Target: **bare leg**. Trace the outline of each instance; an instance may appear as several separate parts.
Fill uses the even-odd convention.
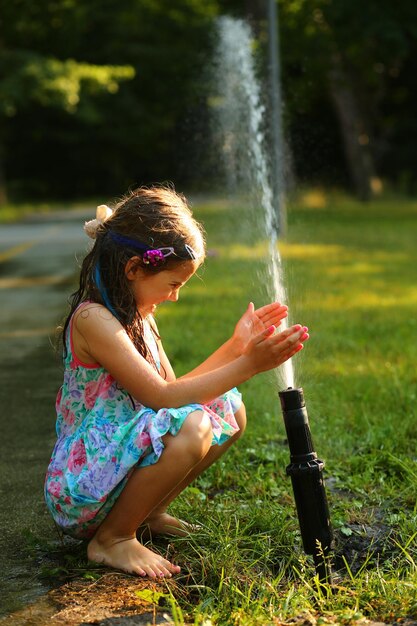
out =
[[[165,450],[156,464],[134,470],[120,496],[88,546],[88,559],[143,576],[147,575],[153,578],[160,576],[170,576],[181,569],[142,545],[136,538],[136,530],[150,514],[185,478],[207,453],[211,445],[212,433],[209,417],[202,411],[195,411],[188,416],[180,431],[175,437],[168,435],[164,438]]]
[[[244,433],[246,425],[246,412],[245,407],[243,403],[236,413],[235,417],[240,429],[238,432],[220,446],[216,445],[212,446],[206,455],[187,475],[159,505],[155,508],[144,522],[148,527],[152,534],[169,534],[173,535],[184,536],[194,529],[191,525],[168,514],[167,509],[169,505],[189,484],[223,455],[235,442]]]

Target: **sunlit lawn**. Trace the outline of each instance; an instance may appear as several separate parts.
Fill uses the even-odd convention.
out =
[[[325,475],[335,538],[334,594],[326,594],[318,587],[311,561],[303,553],[290,481],[284,471],[290,459],[277,394],[282,384],[274,373],[262,374],[241,386],[249,418],[248,432],[222,461],[208,471],[173,504],[173,513],[202,527],[190,538],[154,541],[157,549],[169,554],[182,566],[182,574],[160,584],[156,596],[142,585],[155,589],[155,583],[138,581],[138,595],[151,611],[152,600],[162,602],[173,613],[176,624],[264,626],[292,620],[292,624],[359,623],[364,618],[391,623],[407,616],[417,619],[417,509],[416,321],[417,299],[417,201],[391,198],[364,205],[343,196],[312,192],[293,198],[288,211],[288,232],[280,245],[292,322],[301,322],[310,328],[311,339],[294,361],[297,386],[303,386],[316,450],[326,463]],[[205,265],[183,290],[179,302],[162,306],[157,316],[165,347],[178,376],[194,367],[232,333],[234,325],[251,299],[258,306],[265,302],[268,283],[266,243],[253,236],[242,204],[221,199],[195,205],[195,213],[207,229],[209,255]],[[103,570],[86,563],[84,546],[63,555],[62,564],[53,562],[58,547],[46,545],[45,552],[53,561],[41,569],[45,577],[74,576],[87,584],[103,575]],[[127,579],[120,576],[120,590]]]
[[[389,199],[363,205],[344,197],[309,192],[290,203],[288,235],[280,244],[292,321],[309,325],[311,337],[303,352],[295,358],[296,384],[304,388],[313,436],[319,456],[325,459],[329,501],[336,538],[337,593],[327,598],[316,590],[313,568],[302,552],[290,483],[284,475],[289,456],[277,398],[278,384],[274,374],[264,374],[241,386],[250,419],[247,434],[220,464],[212,469],[174,505],[180,515],[205,525],[192,541],[176,541],[177,556],[187,574],[180,584],[178,603],[198,624],[204,615],[217,624],[274,624],[307,611],[325,621],[355,621],[363,617],[386,621],[405,616],[417,617],[416,528],[417,463],[416,458],[417,417],[416,413],[417,201]],[[185,289],[179,304],[161,310],[158,324],[178,373],[188,370],[227,337],[250,299],[259,305],[265,297],[262,276],[264,245],[245,245],[245,235],[239,226],[239,205],[219,202],[194,207],[207,229],[210,256],[202,273]]]
[[[53,211],[58,211],[89,207],[95,207],[100,201],[96,199],[88,198],[89,199],[80,200],[76,202],[68,201],[52,201],[22,202],[9,202],[0,206],[0,224],[13,222],[24,219],[29,216],[33,216],[33,214],[47,214]]]

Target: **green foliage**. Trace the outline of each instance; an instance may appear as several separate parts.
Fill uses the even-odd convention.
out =
[[[326,170],[334,180],[343,168],[343,157],[340,152],[340,120],[336,119],[330,95],[330,78],[336,63],[343,72],[347,86],[353,93],[367,129],[367,136],[359,140],[368,142],[378,173],[393,181],[409,183],[409,174],[405,174],[404,167],[414,169],[406,156],[416,140],[417,127],[411,114],[416,96],[415,83],[409,78],[415,74],[417,6],[412,0],[407,0],[397,5],[389,1],[364,3],[359,0],[344,2],[332,0],[278,0],[280,21],[283,90],[286,104],[285,113],[299,172],[321,179]],[[312,164],[310,156],[313,149],[315,156]],[[332,160],[337,162],[337,169],[331,166]]]
[[[3,159],[13,199],[54,196],[115,195],[131,185],[169,179],[188,186],[207,187],[216,183],[209,137],[209,101],[212,89],[206,75],[211,62],[215,19],[221,12],[246,17],[249,11],[259,14],[265,3],[215,0],[110,0],[106,1],[46,0],[17,0],[2,7],[0,54],[0,174]],[[330,94],[330,78],[336,62],[354,99],[366,132],[358,133],[358,140],[368,145],[377,174],[407,192],[415,191],[415,167],[414,148],[417,138],[417,124],[414,112],[416,96],[416,3],[412,0],[399,3],[322,0],[278,0],[279,27],[285,124],[297,176],[302,182],[311,179],[346,185],[347,159],[341,140],[342,123]],[[256,48],[266,41],[265,18],[255,27],[259,37]]]
[[[4,16],[3,63],[3,81],[0,85],[6,115],[6,161],[8,176],[16,181],[10,189],[40,196],[117,193],[133,183],[172,178],[179,162],[177,146],[182,144],[187,119],[194,118],[196,108],[204,105],[204,86],[199,83],[216,9],[216,1],[178,0],[174,2],[127,0],[121,2],[51,2],[43,0],[35,4],[22,0],[8,5]],[[28,151],[37,158],[30,158],[30,167],[23,171],[21,163],[26,163]]]
[[[102,91],[112,94],[117,93],[121,81],[133,79],[135,73],[133,68],[129,66],[101,66],[77,62],[72,59],[62,61],[55,58],[46,58],[33,53],[21,51],[5,52],[1,60],[0,72],[4,77],[0,82],[0,113],[9,117],[16,115],[21,109],[28,108],[35,103],[45,107],[54,107],[63,110],[68,113],[75,113],[82,97],[93,96]]]

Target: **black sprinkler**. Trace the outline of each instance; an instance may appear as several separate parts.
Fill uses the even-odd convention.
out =
[[[304,399],[303,388],[289,388],[279,393],[280,400],[285,426],[290,453],[291,463],[286,467],[286,472],[291,478],[301,534],[305,553],[313,556],[316,572],[321,583],[331,584],[330,556],[333,537],[323,477],[324,462],[318,458],[313,445],[307,411]]]

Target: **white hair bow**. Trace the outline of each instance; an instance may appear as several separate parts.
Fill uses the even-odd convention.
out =
[[[96,239],[97,233],[98,228],[106,222],[110,218],[113,213],[112,209],[106,205],[98,205],[96,211],[96,218],[92,220],[85,222],[84,226],[84,230],[88,236],[92,239]]]

